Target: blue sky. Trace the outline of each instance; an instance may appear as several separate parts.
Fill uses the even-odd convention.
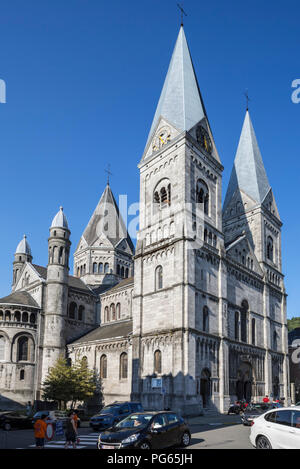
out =
[[[2,228],[0,232],[0,297],[10,293],[13,254],[24,233],[28,235],[35,263],[46,265],[48,228],[60,205],[64,206],[72,233],[72,253],[106,185],[105,169],[109,163],[113,173],[111,184],[114,194],[128,194],[129,203],[138,201],[139,177],[137,166],[142,154],[179,29],[180,17],[175,0],[113,0],[109,2],[100,0],[7,0],[1,4],[0,27],[0,76],[7,84],[7,104],[0,104],[0,139],[1,173],[0,196]],[[286,277],[289,316],[300,315],[298,296],[298,234],[300,230],[299,206],[300,174],[299,136],[300,132],[300,106],[292,103],[292,81],[300,77],[299,56],[299,24],[300,4],[296,1],[275,2],[252,0],[202,2],[195,0],[184,0],[183,4],[189,16],[185,20],[185,30],[200,86],[218,149],[224,166],[223,197],[227,186],[245,113],[244,90],[249,89],[251,115],[268,175],[284,225],[283,236],[283,266]]]

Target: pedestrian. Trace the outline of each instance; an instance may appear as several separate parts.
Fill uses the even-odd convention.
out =
[[[67,420],[66,424],[65,435],[66,439],[65,448],[66,450],[68,448],[70,443],[72,444],[74,450],[75,448],[76,450],[77,434],[77,429],[76,424],[74,419],[74,415],[75,415],[74,411],[71,411]]]
[[[270,403],[270,400],[268,395],[266,395],[264,399],[263,397],[263,402],[266,403]]]
[[[27,416],[31,416],[32,412],[32,406],[30,401],[28,401],[26,408],[26,412]]]
[[[73,412],[73,419],[75,423],[76,427],[77,430],[78,427],[78,417],[77,412],[75,409]]]
[[[46,414],[42,414],[40,418],[35,422],[34,427],[34,434],[36,442],[36,449],[43,449],[44,447],[45,438],[46,434],[47,426],[46,420],[47,416]]]

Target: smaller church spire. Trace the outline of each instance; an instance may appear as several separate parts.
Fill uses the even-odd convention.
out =
[[[224,212],[237,189],[241,190],[259,204],[263,202],[266,196],[271,189],[265,169],[253,126],[250,117],[249,110],[247,110],[239,143],[230,180],[227,191],[224,206]]]

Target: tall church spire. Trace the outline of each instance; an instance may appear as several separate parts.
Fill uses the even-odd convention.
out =
[[[227,191],[224,206],[224,212],[238,188],[250,197],[258,204],[262,204],[267,195],[271,189],[265,169],[253,126],[250,117],[249,111],[247,110],[241,135],[228,188]]]
[[[188,131],[206,116],[206,113],[188,46],[183,27],[181,26],[169,67],[162,91],[155,114],[149,134],[146,146],[146,149],[151,139],[159,121],[160,117],[165,118],[168,122],[176,127],[180,131]]]

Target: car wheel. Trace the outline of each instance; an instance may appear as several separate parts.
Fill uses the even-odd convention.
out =
[[[256,443],[256,449],[272,449],[272,447],[270,441],[264,436],[259,436]]]
[[[143,442],[139,445],[139,449],[141,449],[150,450],[151,448],[149,443],[145,441]]]
[[[185,447],[189,446],[191,438],[189,433],[188,432],[184,432],[183,436],[182,434],[181,442],[181,446]]]
[[[4,426],[4,430],[6,431],[10,431],[11,429],[11,424],[9,423],[5,423]]]

